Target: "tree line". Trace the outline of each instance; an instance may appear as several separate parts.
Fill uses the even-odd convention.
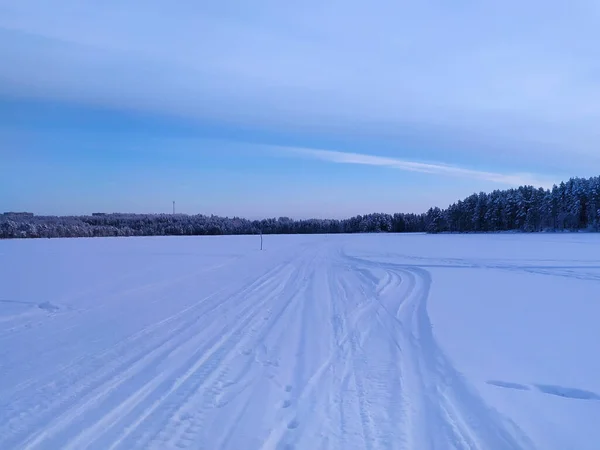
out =
[[[424,214],[371,214],[343,220],[327,220],[319,219],[295,220],[285,217],[257,220],[201,215],[169,214],[95,214],[91,216],[26,216],[21,213],[5,213],[0,218],[0,238],[34,238],[81,237],[138,236],[180,235],[219,235],[264,234],[309,234],[375,232],[412,232],[424,230]]]
[[[524,186],[514,189],[496,190],[488,194],[484,193],[474,194],[451,205],[446,209],[432,208],[425,214],[426,232],[479,232],[518,231],[528,232],[577,230],[600,231],[600,176],[591,178],[573,178],[549,189],[535,188],[531,186]]]
[[[600,177],[586,178],[573,178],[547,189],[524,186],[513,189],[474,194],[443,209],[435,207],[422,214],[387,214],[377,213],[357,216],[343,220],[329,219],[295,220],[285,217],[256,220],[203,215],[169,214],[106,214],[98,213],[87,216],[37,216],[30,213],[5,213],[0,216],[0,238],[35,238],[80,237],[186,235],[291,234],[398,232],[484,232],[517,231],[529,232],[575,230],[600,231]]]

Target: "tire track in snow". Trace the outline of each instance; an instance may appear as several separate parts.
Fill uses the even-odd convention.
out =
[[[292,407],[284,413],[261,448],[301,448],[328,447],[350,449],[406,447],[401,444],[407,442],[398,425],[405,413],[400,390],[394,391],[399,385],[400,374],[397,363],[398,349],[379,328],[377,318],[379,306],[368,291],[368,285],[362,283],[360,273],[344,265],[329,259],[326,265],[315,269],[319,273],[327,272],[328,289],[322,288],[319,292],[329,292],[328,307],[315,303],[311,308],[325,309],[331,313],[327,322],[330,335],[329,356],[302,387]],[[397,278],[391,277],[380,286],[385,289],[387,283],[393,284]],[[298,360],[296,369],[304,363]],[[322,329],[320,333],[324,338],[325,333]]]
[[[246,351],[246,343],[258,339],[259,342],[270,330],[289,306],[290,291],[297,287],[298,272],[292,262],[288,262],[269,277],[271,284],[278,286],[277,290],[269,291],[262,302],[250,306],[252,313],[250,318],[242,324],[237,319],[235,323],[238,331],[233,338],[219,348],[216,356],[188,376],[184,383],[170,390],[141,414],[122,436],[115,440],[111,448],[144,448],[155,445],[160,448],[168,448],[172,447],[185,448],[193,442],[197,443],[203,437],[199,434],[204,428],[204,418],[209,410],[214,409],[225,382],[222,380],[228,375],[228,366],[233,359]],[[134,433],[138,427],[142,432],[141,436]],[[267,315],[274,315],[269,320],[265,320]]]
[[[403,390],[407,403],[412,405],[407,433],[411,438],[409,448],[418,443],[428,442],[430,448],[478,449],[483,448],[521,449],[531,447],[531,443],[517,426],[486,405],[483,401],[454,367],[435,341],[426,307],[431,285],[431,276],[426,270],[412,266],[408,267],[385,263],[374,263],[367,260],[349,257],[356,265],[376,271],[389,270],[396,272],[406,282],[407,290],[403,297],[394,299],[387,304],[386,298],[380,298],[382,310],[393,318],[398,346],[402,350],[401,367]]]
[[[223,380],[227,377],[232,358],[244,352],[250,346],[254,347],[264,345],[265,340],[293,304],[300,298],[290,292],[298,289],[298,281],[302,278],[301,271],[293,270],[291,277],[279,281],[281,285],[281,290],[269,296],[269,300],[257,307],[254,316],[257,320],[249,327],[255,331],[244,334],[243,338],[236,342],[223,359],[218,361],[210,375],[200,384],[192,387],[184,402],[179,405],[177,411],[169,418],[167,423],[158,427],[168,431],[168,436],[155,442],[159,449],[174,443],[177,448],[186,448],[193,443],[196,445],[203,441],[199,432],[205,428],[206,417],[210,411],[214,409],[218,398],[222,392]],[[182,436],[182,424],[178,417],[180,411],[185,411],[190,432],[186,436]],[[273,363],[267,360],[263,363],[268,365]],[[268,359],[269,355],[265,352],[264,357]],[[261,308],[265,305],[269,305],[265,310]],[[134,448],[144,448],[136,444]],[[268,313],[269,319],[263,320]],[[253,355],[243,355],[248,357]]]
[[[310,246],[253,280],[233,284],[146,328],[93,357],[81,359],[53,374],[66,380],[57,386],[46,382],[22,386],[14,391],[16,404],[0,424],[0,448],[128,449],[147,448],[259,448],[266,449],[317,448],[371,449],[416,448],[433,449],[528,448],[529,442],[517,428],[488,407],[457,371],[435,340],[426,308],[432,276],[421,267],[376,262],[344,255],[337,245]],[[18,394],[32,386],[40,387],[39,404],[18,403]]]
[[[215,373],[224,359],[236,349],[236,345],[248,332],[250,326],[261,311],[263,306],[280,293],[280,274],[289,277],[294,273],[287,264],[272,272],[265,282],[244,290],[246,299],[244,306],[238,313],[231,324],[224,326],[220,332],[215,333],[216,339],[209,340],[210,348],[193,351],[197,347],[201,347],[207,339],[201,334],[183,345],[186,347],[181,349],[182,361],[173,372],[172,363],[166,365],[169,369],[147,383],[151,388],[146,395],[145,386],[128,398],[131,402],[127,409],[120,406],[109,414],[115,417],[113,422],[107,422],[106,416],[75,439],[72,448],[78,448],[85,442],[102,442],[101,435],[112,429],[122,429],[118,423],[125,421],[126,431],[117,437],[111,434],[106,439],[106,444],[99,448],[116,448],[124,444],[124,448],[143,448],[152,441],[161,442],[161,448],[168,444],[177,431],[168,423],[181,409],[182,405],[191,401],[192,394],[205,384],[207,379]],[[141,435],[134,434],[142,423],[146,425]],[[181,418],[177,417],[176,423],[181,423]],[[130,435],[132,438],[123,443]]]
[[[233,307],[239,308],[253,298],[248,293],[269,287],[282,267],[277,267],[252,282],[232,296],[224,299],[220,296],[221,290],[183,310],[144,329],[100,355],[93,364],[74,365],[75,374],[67,378],[57,374],[57,379],[65,378],[66,393],[53,391],[50,387],[45,408],[52,417],[51,421],[45,424],[43,430],[29,437],[26,445],[34,447],[66,428],[83,413],[101,404],[116,388],[148,368],[151,363],[156,366],[181,344],[193,337],[198,313],[219,312],[225,304],[234,302],[241,297],[242,301]],[[143,343],[152,332],[156,332],[157,339],[148,346]],[[39,405],[32,405],[35,420],[40,423]],[[193,312],[200,306],[207,306],[207,310]],[[256,306],[250,304],[244,311],[249,311]],[[22,430],[27,432],[34,424],[30,424]],[[78,369],[84,370],[83,376],[79,378]],[[11,441],[17,442],[18,436],[14,436]],[[91,372],[91,379],[86,379],[86,375]],[[214,300],[207,305],[207,300]],[[175,326],[168,326],[175,322]],[[133,349],[133,353],[126,351]]]
[[[82,378],[89,374],[97,374],[97,370],[106,366],[119,358],[129,356],[126,351],[130,348],[135,348],[141,354],[145,353],[144,348],[148,342],[148,338],[155,334],[164,334],[163,327],[180,319],[187,319],[180,326],[189,326],[189,316],[196,314],[210,314],[217,308],[222,306],[222,300],[218,295],[226,291],[226,287],[211,294],[174,314],[144,328],[120,341],[95,355],[82,357],[63,367],[58,372],[54,372],[47,376],[48,381],[40,385],[34,385],[40,380],[29,380],[19,385],[14,388],[14,396],[17,400],[27,390],[34,389],[41,391],[51,390],[56,391],[56,380],[77,378]],[[246,289],[251,289],[254,284],[261,283],[268,280],[273,273],[269,272],[251,283]],[[214,300],[217,296],[217,301],[212,302],[209,309],[197,311],[200,307],[204,307],[209,300]],[[64,384],[70,387],[73,383],[69,382]],[[173,333],[176,329],[167,331]]]
[[[296,364],[299,359],[316,355],[315,351],[302,351],[303,341],[306,337],[306,330],[302,324],[306,322],[300,319],[306,311],[316,311],[307,305],[311,296],[308,294],[318,262],[318,253],[296,261],[297,275],[294,281],[289,283],[289,294],[281,296],[277,301],[280,312],[269,320],[270,324],[244,345],[260,346],[269,350],[265,355],[267,363],[255,364],[249,369],[254,375],[251,384],[245,392],[245,396],[236,400],[243,402],[240,410],[233,410],[233,414],[225,416],[226,411],[221,415],[213,415],[205,428],[218,428],[218,448],[258,448],[270,432],[268,424],[278,416],[283,416],[294,410],[297,394],[301,393],[302,385],[294,375],[297,375]],[[303,425],[290,417],[285,423],[280,423],[281,430],[292,430]],[[251,427],[246,424],[252,416],[264,418]],[[206,437],[194,442],[203,443],[209,448],[217,444],[205,441]],[[251,400],[255,403],[249,408]],[[260,422],[265,423],[262,428]]]
[[[349,335],[344,336],[344,328],[348,309],[335,306],[335,273],[330,254],[332,248],[328,246],[320,250],[311,268],[309,288],[306,292],[294,329],[286,346],[290,349],[296,349],[295,358],[288,358],[289,366],[288,373],[282,382],[289,383],[289,400],[285,408],[275,422],[261,448],[301,448],[306,445],[304,440],[306,436],[325,435],[336,432],[332,429],[328,405],[323,399],[330,398],[335,389],[326,389],[327,386],[334,386],[338,361],[347,359],[345,355],[349,346]],[[342,340],[346,340],[346,344],[337,345]]]

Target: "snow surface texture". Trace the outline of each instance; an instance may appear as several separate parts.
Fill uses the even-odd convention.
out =
[[[600,360],[598,356],[600,304],[600,235],[386,235],[266,236],[264,252],[258,236],[182,238],[139,238],[0,241],[0,449],[454,449],[597,449],[600,441]]]

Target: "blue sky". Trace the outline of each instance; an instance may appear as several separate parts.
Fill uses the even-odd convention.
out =
[[[470,2],[304,1],[294,5],[273,0],[204,2],[200,1],[161,2],[152,0],[90,2],[26,0],[0,2],[0,210],[25,210],[43,214],[75,214],[99,211],[168,212],[174,199],[180,212],[247,216],[338,217],[375,211],[421,212],[434,205],[442,207],[473,192],[529,184],[548,186],[568,177],[599,175],[600,171],[600,5],[591,1]]]

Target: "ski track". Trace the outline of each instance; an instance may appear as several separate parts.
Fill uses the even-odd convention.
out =
[[[259,277],[243,277],[97,353],[73,361],[38,379],[25,380],[11,391],[0,413],[0,448],[39,449],[240,449],[411,449],[519,449],[533,446],[515,424],[487,406],[451,363],[434,339],[426,307],[432,278],[424,267],[379,262],[346,254],[340,246],[327,242],[305,247],[292,258],[274,265]],[[19,336],[3,335],[6,343]],[[110,308],[109,303],[90,310]],[[87,317],[71,317],[66,323]]]

